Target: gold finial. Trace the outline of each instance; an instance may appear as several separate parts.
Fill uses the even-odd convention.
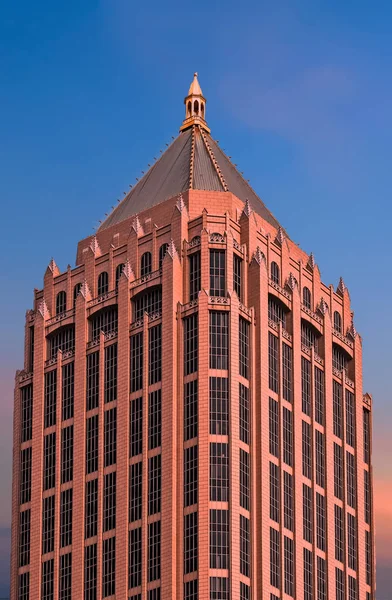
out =
[[[198,73],[195,71],[193,80],[189,88],[188,95],[185,97],[184,102],[186,110],[185,118],[179,131],[184,131],[190,127],[197,124],[208,132],[210,132],[205,119],[206,100],[202,92],[198,79]]]

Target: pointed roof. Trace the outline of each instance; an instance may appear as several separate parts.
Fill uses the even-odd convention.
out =
[[[211,136],[206,121],[199,115],[186,113],[186,118],[183,123],[180,134],[130,191],[100,226],[99,231],[103,230],[162,202],[190,190],[202,190],[220,192],[230,192],[244,202],[248,201],[253,210],[274,227],[279,229],[279,224],[245,179]],[[201,89],[195,74],[187,99],[202,95]],[[188,102],[185,111],[189,111]],[[191,111],[195,110],[192,104]]]

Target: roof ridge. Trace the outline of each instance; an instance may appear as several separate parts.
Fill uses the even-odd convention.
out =
[[[218,163],[216,158],[207,141],[203,131],[202,128],[199,128],[204,143],[211,160],[214,166],[216,172],[225,192],[229,191],[228,185],[227,184],[221,172],[220,168],[217,168]]]
[[[191,145],[190,159],[189,172],[189,189],[193,189],[193,180],[194,170],[195,148],[195,125],[192,126],[191,138],[192,136]]]

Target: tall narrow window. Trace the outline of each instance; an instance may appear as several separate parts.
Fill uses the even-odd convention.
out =
[[[344,557],[344,539],[343,516],[343,510],[339,505],[334,505],[334,516],[335,538],[335,559],[343,563]]]
[[[197,503],[198,487],[198,448],[196,445],[184,449],[184,507],[191,506]]]
[[[143,333],[141,332],[131,336],[130,341],[131,349],[130,347],[131,361],[131,393],[142,389],[143,385]]]
[[[250,577],[250,520],[241,514],[240,517],[240,573],[246,577]]]
[[[304,562],[303,560],[304,568],[304,600],[313,600],[313,561],[312,552],[305,548],[304,548],[303,552]]]
[[[250,510],[250,457],[249,453],[240,448],[240,506],[247,510]]]
[[[269,400],[269,453],[278,458],[279,458],[279,405],[277,401],[270,397]]]
[[[24,387],[20,389],[21,399],[21,443],[28,441],[32,439],[32,426],[33,404],[33,389],[31,384]]]
[[[20,574],[18,580],[18,600],[29,600],[30,596],[30,573],[28,570],[27,572]]]
[[[54,596],[54,559],[50,559],[42,563],[41,593],[41,600],[53,600]]]
[[[286,315],[287,309],[274,295],[269,295],[268,300],[268,318],[272,321],[277,324],[281,323],[282,326],[285,330],[286,326]]]
[[[228,379],[226,378],[210,377],[209,381],[210,387],[210,434],[224,435],[228,435],[229,431],[229,408],[228,385]]]
[[[159,447],[161,444],[161,388],[148,394],[148,447],[150,450]]]
[[[108,473],[104,476],[103,505],[103,531],[106,532],[116,528],[116,471],[112,472]]]
[[[195,252],[189,256],[189,283],[190,297],[190,301],[196,300],[201,289],[201,257],[200,252]]]
[[[161,245],[159,249],[159,270],[162,271],[162,269],[163,261],[166,255],[169,245],[168,243],[165,243]]]
[[[226,278],[225,271],[225,251],[221,250],[210,250],[210,296],[220,296],[222,297],[226,295],[226,284],[225,280]]]
[[[60,501],[60,547],[63,548],[72,545],[72,523],[73,501],[73,489],[69,488],[61,492]],[[53,515],[54,513],[54,505],[53,507]]]
[[[230,600],[230,592],[229,579],[222,577],[210,577],[210,600]]]
[[[269,387],[273,392],[279,393],[279,373],[278,369],[279,359],[279,354],[278,349],[279,341],[277,337],[270,332],[268,333],[269,347],[268,353],[269,359]]]
[[[336,600],[345,600],[345,578],[344,573],[341,569],[337,568],[335,568],[336,590]]]
[[[316,495],[316,540],[317,546],[320,550],[325,551],[326,547],[326,540],[325,542],[326,534],[326,528],[325,505],[325,497],[317,492]]]
[[[69,425],[71,426],[61,429],[61,483],[72,481],[73,477],[74,448],[74,429],[73,425]]]
[[[327,594],[326,573],[326,560],[321,557],[317,555],[317,600],[327,600]]]
[[[87,539],[96,535],[97,535],[98,504],[98,478],[86,482],[85,509],[85,538]]]
[[[279,468],[275,463],[269,462],[270,472],[270,518],[275,521],[279,523],[280,521],[280,485]]]
[[[68,553],[60,556],[59,581],[59,600],[71,600],[72,586],[72,554]]]
[[[283,394],[283,398],[289,402],[292,402],[292,348],[286,344],[282,342],[282,384],[283,388],[282,390]]]
[[[149,458],[148,463],[148,514],[152,515],[160,512],[161,508],[161,455],[156,455]]]
[[[303,485],[303,538],[308,542],[312,543],[313,529],[313,506],[312,489],[304,483]]]
[[[117,408],[116,407],[104,412],[104,467],[110,466],[116,463],[117,433]]]
[[[315,366],[314,369],[315,393],[315,421],[321,425],[324,425],[325,417],[325,407],[324,384],[324,372]]]
[[[293,480],[293,476],[285,471],[283,472],[284,478],[284,526],[291,531],[293,531],[294,521],[294,501]]]
[[[290,410],[283,406],[283,460],[288,466],[293,466],[293,414]]]
[[[355,449],[355,413],[354,394],[346,389],[345,393],[346,415],[346,443]]]
[[[339,333],[343,332],[342,331],[342,321],[340,313],[338,311],[334,311],[333,319],[334,323],[334,329]]]
[[[308,422],[302,421],[302,471],[304,476],[312,480],[312,464],[311,441],[311,428]]]
[[[351,514],[352,513],[347,513],[347,534],[348,556],[348,567],[356,571],[357,567],[357,536],[356,517]]]
[[[348,362],[346,353],[338,346],[334,344],[333,345],[332,362],[333,368],[334,368],[340,372],[342,371],[346,371],[347,369],[347,362]]]
[[[102,597],[104,598],[115,595],[115,571],[116,573],[115,537],[111,537],[111,538],[103,540],[102,573]]]
[[[148,275],[152,272],[152,256],[150,252],[147,252],[142,255],[141,260],[141,266],[140,277],[144,277]]]
[[[72,418],[74,415],[74,362],[72,362],[67,364],[62,367],[62,420],[66,420]]]
[[[227,443],[210,443],[210,501],[229,501],[229,448]]]
[[[73,351],[75,348],[75,328],[73,324],[69,326],[61,328],[48,338],[49,342],[49,355],[51,359],[55,359],[59,350],[63,352]]]
[[[198,383],[196,379],[185,384],[184,385],[184,442],[197,436],[198,426],[197,428],[198,394]]]
[[[303,320],[301,322],[301,342],[305,347],[309,349],[314,348],[315,352],[318,353],[318,345],[319,335],[316,329],[311,326],[307,321]]]
[[[270,528],[270,584],[276,588],[280,589],[280,575],[281,571],[280,564],[280,536],[279,531],[273,528]]]
[[[125,264],[124,263],[120,263],[116,268],[115,277],[115,289],[118,290],[119,282],[124,269]]]
[[[249,334],[250,326],[249,322],[241,317],[239,319],[239,374],[243,377],[247,379],[249,378]]]
[[[251,600],[251,587],[242,582],[240,582],[240,600]]]
[[[55,487],[56,458],[56,432],[44,436],[44,472],[43,484],[44,491]]]
[[[310,310],[311,308],[311,293],[308,287],[304,287],[303,290],[303,304],[306,308]]]
[[[287,595],[294,597],[294,543],[293,539],[284,536],[284,569],[285,573],[284,582],[284,590]]]
[[[315,432],[315,447],[316,469],[316,483],[321,487],[325,487],[325,445],[324,434],[317,430]]]
[[[130,500],[129,498],[130,506],[130,522],[134,522],[140,520],[142,517],[142,461],[136,463],[130,464]]]
[[[130,456],[133,457],[138,455],[142,453],[143,413],[143,401],[142,396],[131,401],[130,414]]]
[[[98,407],[99,401],[99,352],[95,352],[87,355],[87,391],[86,389],[87,410],[91,410]]]
[[[160,286],[155,286],[157,287],[147,289],[146,291],[140,293],[133,299],[134,311],[134,321],[142,320],[145,312],[149,315],[154,314],[161,313],[162,307],[162,292]]]
[[[159,579],[161,575],[161,521],[156,521],[148,524],[148,581],[154,581]]]
[[[346,470],[347,492],[347,502],[350,507],[356,508],[356,487],[357,489],[356,481],[355,458],[353,454],[347,451],[346,454]]]
[[[86,473],[89,474],[94,472],[98,470],[98,415],[94,415],[86,420]]]
[[[30,562],[30,542],[31,510],[29,509],[19,513],[19,567],[27,566]]]
[[[184,583],[184,600],[197,600],[198,596],[198,581],[197,579],[193,579],[193,580],[185,582]]]
[[[183,319],[184,329],[184,376],[188,375],[197,371],[198,365],[198,315],[196,313]]]
[[[342,386],[333,379],[333,434],[342,439],[343,434],[342,429]]]
[[[279,285],[280,283],[280,270],[278,265],[276,262],[272,262],[271,265],[271,279],[274,283]]]
[[[371,564],[372,560],[371,541],[371,535],[370,531],[366,530],[365,531],[365,553],[366,575],[366,582],[368,586],[372,585],[372,575]]]
[[[32,448],[31,446],[20,451],[20,504],[23,504],[31,500],[31,485],[32,463]]]
[[[101,332],[105,334],[112,334],[113,338],[117,335],[118,325],[118,311],[117,306],[110,306],[99,311],[93,314],[90,320],[91,326],[91,340],[94,341],[99,339]]]
[[[50,427],[56,424],[56,408],[57,386],[57,370],[53,370],[46,373],[44,379],[44,427]]]
[[[108,293],[108,284],[109,286],[108,279],[108,273],[106,272],[101,272],[98,278],[97,291],[97,295],[100,296],[105,294]]]
[[[229,314],[226,312],[210,311],[210,368],[228,370],[228,318]]]
[[[61,291],[57,294],[56,301],[56,315],[59,315],[65,312],[66,312],[66,293],[65,291]]]
[[[129,553],[129,587],[133,588],[137,587],[141,585],[142,575],[142,531],[141,527],[135,529],[131,529],[129,533],[129,546],[130,544]],[[138,598],[137,596],[133,598]]]
[[[29,327],[29,337],[28,358],[28,369],[31,373],[34,369],[34,357],[35,335],[35,331],[34,326],[30,326],[32,327]]]
[[[343,498],[343,451],[341,446],[335,443],[334,444],[334,493],[336,497],[342,500]]]
[[[161,380],[162,372],[162,328],[160,324],[154,327],[149,328],[148,332],[149,350],[149,385],[155,384]]]
[[[363,459],[366,464],[370,465],[370,413],[367,409],[363,409],[363,454],[364,458]]]
[[[240,440],[247,444],[251,443],[250,442],[250,424],[249,417],[250,419],[249,400],[249,389],[245,386],[239,382],[239,402],[240,406],[239,423],[239,434]]]
[[[233,288],[237,295],[240,301],[241,300],[242,282],[242,260],[237,254],[233,254]]]
[[[112,344],[112,345],[105,347],[104,354],[105,352],[104,361],[105,359],[104,380],[104,393],[105,403],[112,401],[117,399],[117,344]]]
[[[357,595],[357,580],[353,577],[350,575],[348,575],[348,600],[358,600]]]
[[[84,554],[84,600],[96,600],[97,594],[97,544],[93,544],[85,547]]]
[[[229,568],[229,510],[210,509],[210,568],[223,569]]]
[[[302,410],[306,415],[310,416],[311,412],[311,363],[306,359],[302,355],[301,360],[301,371],[302,393]]]
[[[371,506],[371,489],[370,476],[369,471],[365,469],[364,472],[364,515],[365,523],[370,524]]]
[[[184,574],[193,573],[191,572],[197,571],[198,565],[198,550],[197,546],[198,524],[197,512],[184,515]]]

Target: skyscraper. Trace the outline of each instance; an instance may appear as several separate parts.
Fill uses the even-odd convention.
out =
[[[35,290],[33,308],[26,313],[24,370],[17,372],[15,391],[11,600],[92,600],[106,598],[145,600],[278,600],[373,600],[375,584],[371,451],[372,399],[362,391],[362,342],[354,326],[349,294],[342,278],[336,288],[323,284],[313,254],[307,255],[290,238],[211,136],[206,120],[206,102],[195,74],[185,101],[185,117],[179,135],[101,225],[96,234],[78,243],[76,266],[61,273],[53,259],[45,272],[43,289]]]

